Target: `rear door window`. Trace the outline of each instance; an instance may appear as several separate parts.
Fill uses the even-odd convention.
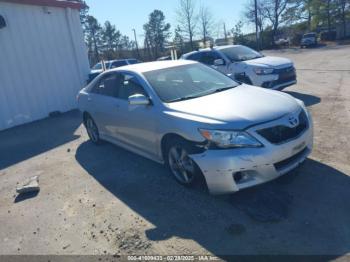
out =
[[[120,60],[118,61],[112,62],[110,69],[111,67],[111,69],[114,68],[120,67],[126,65],[127,65],[127,64],[126,60]]]
[[[107,74],[101,78],[91,91],[93,93],[106,96],[117,97],[119,89],[120,75],[121,74],[114,73],[110,73],[112,74]]]
[[[195,52],[197,53],[192,54],[187,57],[187,60],[200,61],[200,60],[202,56],[203,55],[199,52]]]
[[[128,59],[128,64],[136,64],[140,62],[136,59]]]
[[[201,62],[207,65],[214,65],[214,61],[221,58],[217,53],[212,51],[207,51],[209,52],[202,52],[202,55],[200,61]]]

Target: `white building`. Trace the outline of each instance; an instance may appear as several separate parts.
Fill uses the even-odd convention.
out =
[[[49,113],[57,111],[64,112],[76,108],[76,96],[78,92],[85,84],[89,71],[89,66],[86,47],[84,43],[82,30],[79,17],[79,11],[82,6],[78,2],[62,0],[0,0],[0,130],[47,117]]]

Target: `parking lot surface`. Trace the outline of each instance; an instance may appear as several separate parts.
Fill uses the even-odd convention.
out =
[[[312,49],[287,49],[263,52],[266,54],[291,58],[295,62],[299,83],[283,91],[303,100],[312,113],[314,122],[314,150],[310,158],[296,170],[272,182],[231,195],[221,196],[210,196],[203,187],[187,189],[177,184],[163,166],[107,143],[97,147],[89,142],[79,112],[75,111],[0,132],[0,254],[151,254],[155,255],[196,254],[213,254],[219,256],[234,254],[305,254],[330,255],[335,259],[350,253],[350,61],[350,46],[335,46]],[[17,196],[15,190],[17,185],[33,175],[39,175],[40,192],[22,197]]]

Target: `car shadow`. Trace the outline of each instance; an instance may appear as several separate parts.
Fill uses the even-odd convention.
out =
[[[59,116],[52,117],[8,129],[0,132],[0,150],[1,154],[0,161],[0,170],[35,156],[76,139],[80,137],[79,135],[75,135],[74,133],[81,124],[82,118],[78,110],[74,110],[59,115]]]
[[[149,241],[163,241],[175,236],[194,241],[207,251],[225,259],[227,255],[252,254],[268,254],[329,255],[333,258],[349,253],[350,247],[350,202],[350,178],[340,171],[312,159],[307,159],[304,165],[292,172],[274,181],[230,195],[218,196],[209,195],[205,190],[184,188],[174,181],[163,166],[107,143],[98,147],[89,142],[83,142],[76,151],[76,160],[90,175],[117,198],[145,219],[154,225],[153,229],[146,230],[145,234]]]
[[[305,104],[307,106],[311,106],[317,104],[321,102],[321,98],[313,95],[301,93],[293,91],[284,91],[285,93],[289,94],[298,99],[302,100]]]

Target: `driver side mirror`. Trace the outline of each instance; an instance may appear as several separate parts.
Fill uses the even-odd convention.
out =
[[[151,101],[150,100],[150,99],[145,96],[141,94],[135,94],[133,95],[132,95],[128,97],[128,101],[130,105],[149,105]]]
[[[225,61],[222,59],[215,59],[214,62],[214,66],[220,66],[225,65]]]

